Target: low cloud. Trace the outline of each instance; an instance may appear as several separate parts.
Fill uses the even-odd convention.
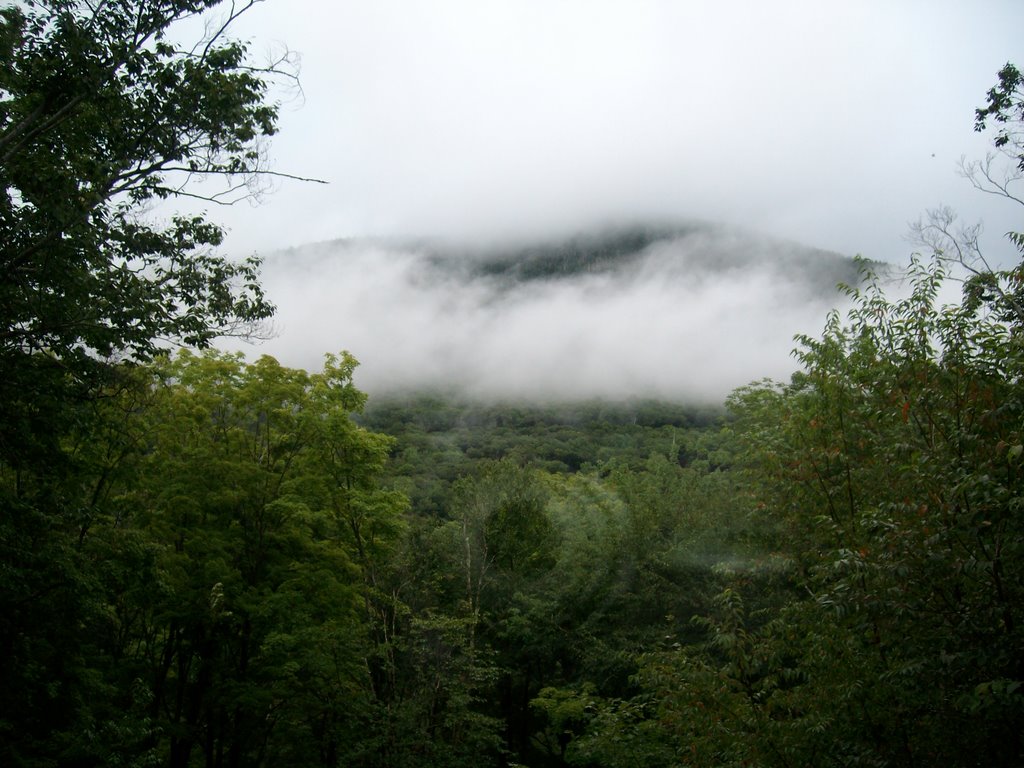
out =
[[[1003,65],[1019,55],[1024,6],[1019,0],[989,0],[984,3],[871,0],[837,3],[803,0],[700,2],[669,0],[525,0],[486,2],[467,0],[391,0],[328,2],[260,2],[239,20],[238,37],[252,40],[256,57],[277,40],[302,53],[303,100],[282,93],[281,131],[270,146],[274,170],[327,180],[328,186],[282,180],[262,207],[217,208],[214,218],[230,230],[226,248],[240,256],[320,240],[358,236],[537,234],[561,227],[586,228],[607,218],[695,217],[734,224],[848,254],[901,263],[910,253],[902,239],[909,223],[938,205],[951,205],[969,222],[985,220],[987,254],[998,263],[1014,264],[1018,253],[1001,241],[1001,234],[1017,227],[1017,206],[978,192],[956,174],[958,158],[981,159],[991,148],[992,135],[973,132],[974,115]]]
[[[727,230],[700,227],[646,238],[637,251],[539,276],[522,268],[559,250],[583,255],[605,242],[600,237],[559,246],[543,244],[516,249],[472,246],[407,245],[365,241],[337,241],[273,254],[264,265],[264,283],[278,307],[277,336],[257,349],[293,366],[318,368],[325,352],[348,350],[361,361],[356,383],[372,395],[414,389],[441,388],[484,399],[570,400],[584,398],[655,397],[678,401],[718,402],[733,388],[766,376],[785,379],[796,366],[791,354],[794,333],[818,333],[828,310],[841,302],[834,284],[851,276],[851,263],[836,256]]]

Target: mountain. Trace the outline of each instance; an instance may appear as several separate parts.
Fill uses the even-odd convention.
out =
[[[373,239],[330,241],[272,254],[265,263],[264,285],[279,308],[277,335],[263,349],[289,365],[316,366],[324,352],[347,349],[363,362],[356,383],[371,393],[442,389],[481,399],[570,400],[585,398],[653,397],[677,401],[715,402],[736,386],[764,376],[786,377],[794,366],[789,355],[795,333],[818,333],[828,310],[844,302],[836,283],[857,283],[857,263],[840,255],[706,223],[608,228],[555,239],[481,243]]]
[[[472,274],[481,277],[495,277],[517,282],[536,280],[567,279],[583,274],[614,272],[627,273],[653,251],[662,251],[663,261],[676,261],[680,268],[694,272],[714,273],[753,265],[802,274],[817,288],[830,293],[838,282],[855,284],[859,276],[855,260],[836,253],[758,237],[752,234],[706,223],[670,226],[655,225],[612,228],[572,235],[560,240],[471,247],[424,242],[419,244],[434,264],[443,269],[470,265]]]

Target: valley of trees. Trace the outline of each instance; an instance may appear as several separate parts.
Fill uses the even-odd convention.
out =
[[[930,250],[910,263],[910,291],[891,299],[866,264],[849,315],[823,318],[823,333],[797,340],[797,371],[788,383],[752,383],[712,410],[661,403],[483,404],[427,393],[369,401],[351,382],[356,362],[348,353],[328,354],[315,373],[209,349],[218,335],[248,332],[273,313],[257,282],[258,265],[215,255],[223,233],[202,216],[147,224],[146,204],[194,193],[194,177],[226,178],[235,191],[264,174],[262,142],[277,126],[267,88],[279,65],[256,69],[224,33],[245,2],[190,51],[168,41],[171,26],[217,5],[215,0],[46,1],[0,8],[0,270],[0,765],[16,767],[443,766],[1021,766],[1024,760],[1024,266],[991,267],[970,237],[955,237],[941,216],[921,227]],[[989,164],[975,167],[977,183],[1016,201],[1007,185],[1024,174],[1024,96],[1020,71],[1007,64],[976,118],[1009,163],[1008,182]],[[937,290],[953,266],[968,269],[961,304],[941,307]],[[1024,257],[1024,234],[1009,235]]]

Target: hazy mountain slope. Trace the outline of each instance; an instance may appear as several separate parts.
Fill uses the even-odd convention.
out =
[[[827,251],[761,238],[705,223],[673,226],[661,225],[614,228],[579,234],[558,241],[472,248],[464,246],[423,243],[419,245],[439,268],[452,270],[469,263],[471,275],[508,278],[513,282],[572,278],[584,274],[615,272],[626,274],[653,253],[659,254],[663,267],[672,262],[683,271],[712,273],[751,266],[801,274],[810,287],[831,294],[837,282],[856,282],[858,269],[852,259]]]
[[[279,308],[276,337],[262,348],[291,365],[315,366],[324,352],[347,349],[363,362],[357,382],[371,393],[443,388],[481,399],[510,398],[569,400],[594,397],[654,397],[677,401],[717,402],[733,387],[764,376],[787,376],[794,366],[789,355],[793,334],[820,330],[827,311],[842,300],[834,285],[857,280],[854,261],[834,254],[706,224],[609,229],[550,242],[486,244],[344,240],[311,245],[272,255],[265,264],[265,285]]]

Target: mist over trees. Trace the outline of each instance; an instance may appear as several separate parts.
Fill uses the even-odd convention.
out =
[[[317,366],[289,367],[273,359],[205,349],[218,336],[246,331],[272,315],[253,264],[216,255],[221,231],[201,217],[150,223],[146,202],[196,193],[191,176],[257,181],[277,114],[266,89],[277,68],[254,68],[226,30],[250,4],[234,4],[194,49],[169,43],[174,25],[218,5],[213,1],[91,3],[56,1],[8,4],[0,12],[0,174],[6,191],[0,202],[0,361],[0,764],[14,766],[750,766],[1020,766],[1024,760],[1024,527],[1021,515],[1024,234],[1009,234],[1023,260],[999,269],[941,210],[918,228],[927,251],[910,262],[910,293],[892,299],[869,263],[846,290],[851,309],[824,315],[824,331],[798,337],[796,374],[739,387],[720,405],[686,405],[650,398],[491,402],[422,391],[369,399],[353,383],[357,362],[349,353],[320,355]],[[582,240],[557,253],[494,254],[476,267],[490,285],[548,287],[582,269],[613,284],[619,258],[658,259],[661,234],[626,233],[595,253]],[[965,167],[978,187],[1020,204],[1013,187],[1024,172],[1022,75],[1008,63],[975,117],[1007,160]],[[944,305],[938,295],[953,268],[968,270],[960,303]]]
[[[360,239],[319,243],[269,255],[263,268],[266,285],[280,309],[276,335],[262,349],[290,365],[311,366],[339,337],[359,353],[358,384],[374,393],[391,395],[433,389],[485,401],[499,399],[574,401],[578,399],[648,397],[687,402],[720,403],[731,389],[763,376],[785,376],[792,366],[792,334],[816,330],[827,310],[847,300],[834,289],[837,283],[856,282],[858,269],[853,259],[702,222],[609,227],[568,237],[514,242]]]

